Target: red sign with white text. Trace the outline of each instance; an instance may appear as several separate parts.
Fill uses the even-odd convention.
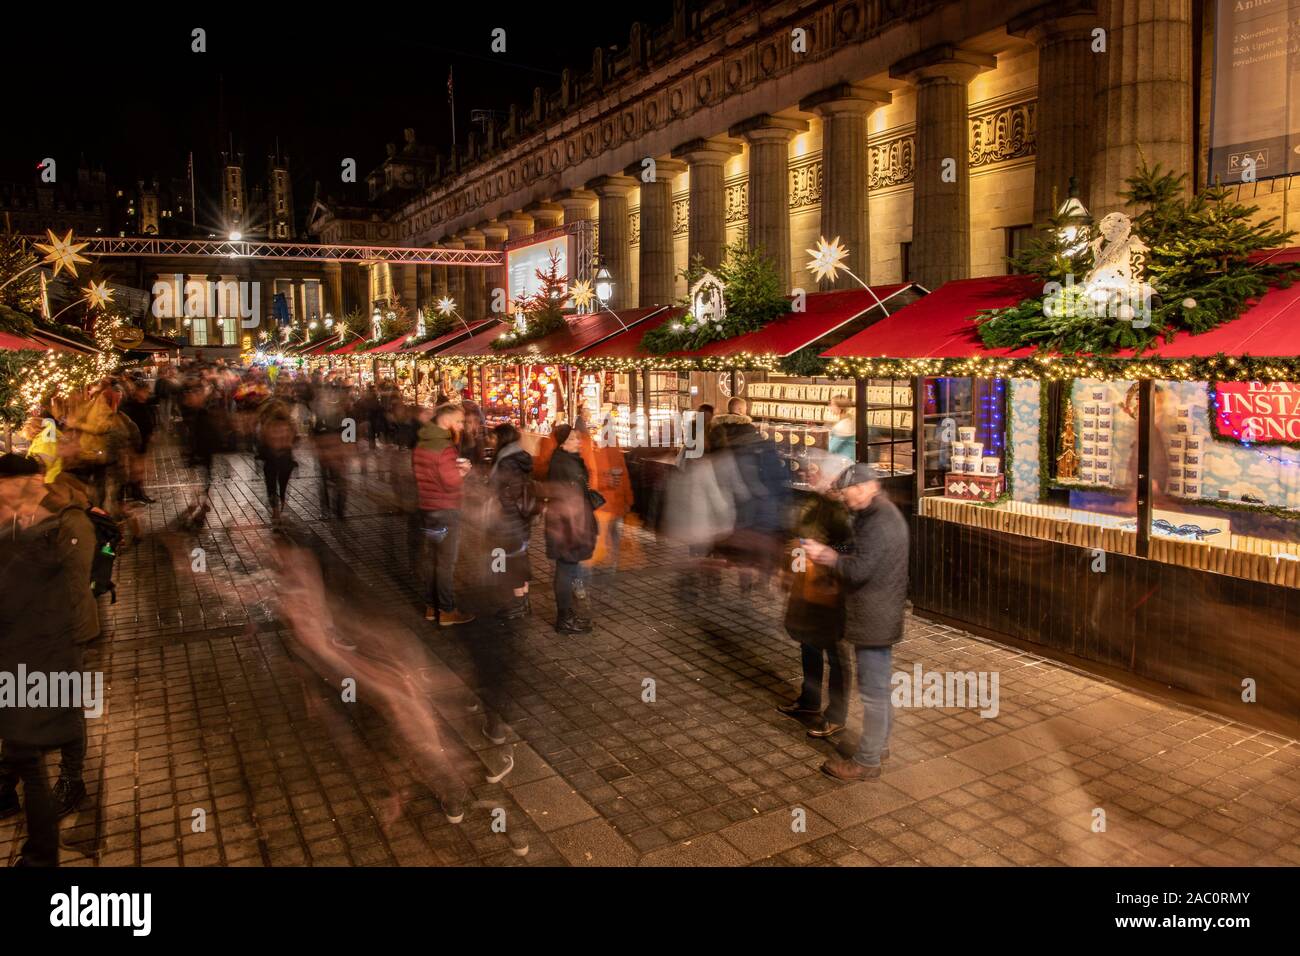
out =
[[[1251,443],[1272,444],[1286,444],[1300,441],[1300,383],[1278,382],[1220,382],[1215,386],[1217,406],[1214,410],[1219,434],[1223,437]]]

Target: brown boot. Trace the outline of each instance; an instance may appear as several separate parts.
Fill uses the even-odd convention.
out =
[[[451,626],[470,622],[475,619],[474,615],[468,614],[458,611],[439,612],[439,626]]]
[[[837,779],[850,782],[856,782],[877,779],[881,776],[881,768],[864,766],[850,759],[838,758],[830,758],[821,767],[822,772]]]

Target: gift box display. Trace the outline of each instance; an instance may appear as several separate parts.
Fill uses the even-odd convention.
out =
[[[1000,473],[995,475],[949,472],[945,479],[945,497],[982,502],[995,502],[1005,491],[1005,475]],[[997,464],[997,459],[987,459]]]

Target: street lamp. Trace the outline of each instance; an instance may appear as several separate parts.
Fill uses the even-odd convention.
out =
[[[613,279],[607,268],[602,264],[596,273],[594,287],[597,298],[601,301],[602,305],[606,305],[612,297],[614,285]]]
[[[1090,213],[1079,198],[1079,186],[1077,177],[1070,176],[1068,199],[1058,208],[1057,217],[1063,223],[1058,232],[1066,255],[1074,256],[1082,252],[1086,246],[1089,229],[1093,221]]]

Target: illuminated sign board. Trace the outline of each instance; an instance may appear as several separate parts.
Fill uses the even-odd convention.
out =
[[[538,237],[529,237],[530,241],[506,247],[507,287],[506,291],[509,311],[514,313],[516,300],[522,295],[531,297],[541,289],[541,283],[537,272],[548,273],[551,267],[551,254],[557,254],[557,274],[562,278],[569,278],[570,263],[574,261],[573,236],[562,229],[549,230]]]

